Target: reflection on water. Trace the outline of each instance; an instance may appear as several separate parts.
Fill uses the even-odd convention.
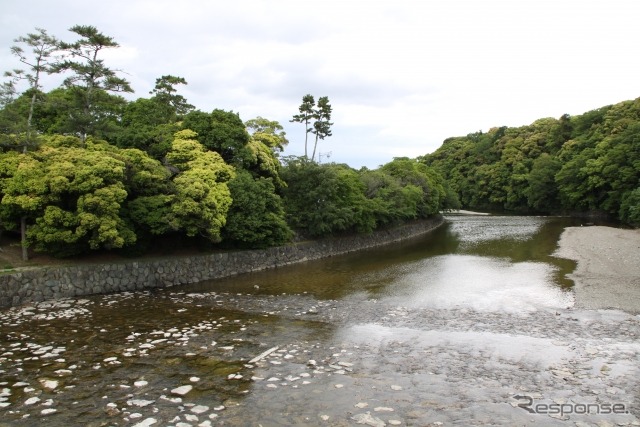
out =
[[[449,216],[444,226],[422,238],[352,254],[278,269],[196,284],[185,288],[190,291],[234,291],[273,295],[307,293],[322,299],[338,299],[355,294],[378,298],[395,297],[400,304],[442,308],[463,306],[478,309],[508,310],[513,312],[534,310],[536,306],[556,308],[572,306],[574,300],[569,290],[573,283],[564,277],[576,267],[572,261],[552,257],[562,230],[573,221],[562,218],[498,216]]]
[[[500,259],[466,255],[449,255],[429,258],[411,265],[406,274],[398,272],[394,284],[387,292],[398,304],[410,307],[424,307],[440,309],[455,308],[470,308],[483,311],[497,311],[517,313],[532,311],[539,307],[556,308],[565,308],[574,304],[571,293],[564,291],[553,282],[553,268],[547,264],[532,262],[511,263],[504,259]]]

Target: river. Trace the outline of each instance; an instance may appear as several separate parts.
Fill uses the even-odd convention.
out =
[[[423,237],[380,248],[256,273],[151,292],[135,292],[46,302],[0,311],[0,425],[95,426],[233,426],[473,425],[638,425],[640,386],[640,318],[616,310],[575,310],[571,281],[565,278],[576,264],[552,256],[563,228],[574,222],[563,218],[499,216],[449,216],[445,225]]]

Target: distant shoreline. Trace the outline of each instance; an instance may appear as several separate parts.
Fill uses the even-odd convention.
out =
[[[564,230],[559,241],[559,246],[554,256],[578,261],[576,270],[569,276],[575,283],[576,308],[599,309],[617,309],[640,315],[640,230],[631,230],[600,226],[589,226],[587,227],[569,227]]]
[[[450,211],[442,213],[445,215],[469,215],[486,216],[490,215],[489,213],[472,211],[466,210],[452,210]]]

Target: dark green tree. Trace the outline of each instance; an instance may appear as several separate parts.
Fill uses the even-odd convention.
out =
[[[308,135],[312,130],[310,124],[313,119],[315,115],[315,98],[310,94],[306,94],[308,95],[303,96],[301,105],[299,107],[299,114],[294,115],[290,122],[304,123],[305,127],[305,149],[304,156],[308,159]]]
[[[283,178],[287,183],[287,187],[282,190],[288,221],[291,227],[308,236],[317,237],[343,232],[368,232],[374,229],[376,221],[371,201],[366,198],[364,193],[365,188],[356,171],[345,165],[329,164],[319,164],[310,161],[306,158],[288,158],[282,174]]]
[[[318,140],[323,140],[327,137],[332,136],[331,126],[334,124],[330,122],[331,118],[332,108],[329,102],[329,98],[326,96],[318,98],[318,102],[317,107],[314,111],[314,122],[311,131],[315,136],[314,147],[311,159],[314,162]]]
[[[170,75],[165,75],[155,80],[156,82],[154,89],[149,93],[154,95],[152,99],[160,105],[166,106],[170,112],[170,116],[167,117],[166,122],[173,122],[180,118],[191,111],[193,111],[195,107],[187,102],[186,98],[178,94],[176,87],[178,85],[187,85],[187,81],[183,78]]]
[[[365,170],[360,172],[360,177],[365,186],[365,196],[372,201],[372,208],[376,221],[376,227],[391,225],[414,219],[418,217],[418,207],[422,200],[423,196],[421,188],[412,184],[402,185],[399,179],[393,176],[381,169],[376,170]]]
[[[137,148],[146,152],[153,157],[159,160],[163,159],[170,149],[174,134],[180,129],[180,125],[174,121],[175,113],[169,105],[160,104],[154,98],[148,99],[140,98],[132,102],[127,103],[123,110],[118,131],[113,133],[110,139],[116,145],[123,148]]]
[[[46,30],[40,28],[36,28],[37,33],[30,33],[15,39],[15,42],[24,45],[32,50],[29,54],[19,45],[12,46],[11,51],[19,60],[24,65],[28,67],[26,71],[17,69],[4,74],[7,76],[28,81],[28,91],[30,95],[29,109],[26,121],[26,136],[23,148],[24,153],[27,151],[27,147],[34,144],[32,136],[34,111],[38,97],[41,93],[41,80],[42,74],[51,72],[52,60],[52,56],[58,49],[59,42],[56,38],[47,34]]]
[[[434,215],[444,208],[444,202],[446,194],[444,187],[444,180],[435,170],[416,160],[402,157],[404,158],[395,158],[393,161],[383,165],[381,169],[385,172],[399,180],[401,186],[405,187],[409,185],[413,185],[421,190],[421,199],[417,206],[417,217],[424,218]]]
[[[112,38],[101,33],[95,27],[76,25],[68,30],[81,37],[78,41],[71,43],[60,42],[59,48],[65,51],[68,58],[54,65],[51,69],[56,72],[68,72],[72,74],[64,80],[64,85],[71,90],[76,107],[67,112],[69,116],[69,130],[75,132],[84,143],[88,135],[104,134],[108,129],[114,113],[124,104],[120,97],[112,97],[108,93],[134,92],[127,80],[117,75],[116,70],[109,68],[99,56],[104,49],[116,48],[120,45]]]
[[[559,211],[560,207],[558,197],[558,189],[554,178],[562,166],[560,162],[549,154],[544,153],[534,161],[532,169],[527,178],[528,184],[526,191],[527,200],[529,206],[539,212],[550,213]]]
[[[243,150],[251,138],[238,114],[231,111],[226,111],[219,109],[215,109],[209,114],[203,112],[198,110],[188,113],[184,118],[182,125],[184,129],[190,129],[197,133],[199,142],[207,149],[219,153],[227,163],[237,166],[243,165],[243,157],[247,153]]]
[[[289,241],[293,234],[286,222],[282,199],[276,194],[276,189],[271,179],[263,178],[254,179],[248,171],[239,170],[234,178],[227,183],[231,193],[232,203],[227,216],[227,221],[222,233],[223,241],[228,245],[246,248],[261,248],[281,245]]]

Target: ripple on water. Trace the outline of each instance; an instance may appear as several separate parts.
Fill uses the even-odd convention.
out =
[[[444,255],[426,259],[396,268],[391,278],[387,274],[377,277],[369,274],[366,279],[371,283],[377,280],[387,282],[381,297],[403,306],[441,309],[460,308],[468,308],[481,311],[499,311],[513,313],[526,313],[542,308],[558,309],[572,307],[574,303],[574,297],[572,293],[557,286],[554,280],[555,266],[540,262],[525,262],[513,263],[505,259],[467,255]]]

